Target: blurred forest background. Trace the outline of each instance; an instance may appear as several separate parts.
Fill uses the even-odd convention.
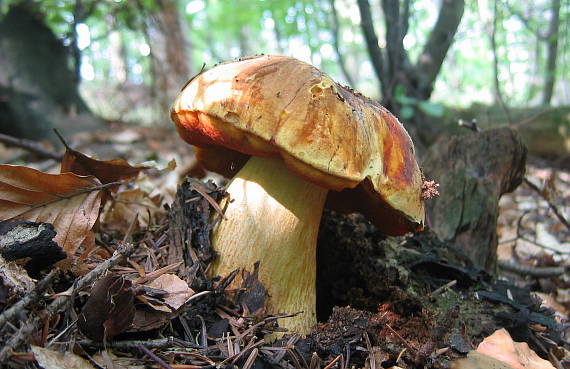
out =
[[[273,53],[290,55],[320,67],[338,81],[381,101],[405,123],[420,146],[428,146],[445,130],[454,130],[459,121],[476,122],[482,127],[501,125],[518,126],[531,140],[531,151],[543,155],[564,155],[569,153],[570,58],[569,37],[570,0],[517,1],[513,0],[132,0],[56,0],[28,1],[0,0],[0,132],[35,139],[45,137],[54,125],[68,132],[99,127],[104,120],[149,125],[169,125],[168,110],[175,96],[190,76],[221,61],[254,54]]]

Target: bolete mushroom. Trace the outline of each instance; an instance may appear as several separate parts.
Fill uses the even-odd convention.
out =
[[[212,245],[219,255],[212,265],[211,274],[224,276],[237,268],[252,269],[254,263],[260,261],[259,279],[268,291],[267,308],[269,312],[304,313],[284,320],[281,325],[294,332],[307,333],[315,322],[316,239],[324,204],[345,212],[361,212],[381,230],[390,235],[398,235],[421,228],[424,220],[424,209],[421,197],[422,175],[416,162],[412,141],[400,122],[381,105],[339,84],[311,65],[287,56],[263,55],[221,64],[193,78],[183,89],[172,107],[171,116],[181,137],[197,147],[197,158],[209,169],[227,174],[238,170],[227,189],[232,201],[228,203],[224,218],[212,232]]]

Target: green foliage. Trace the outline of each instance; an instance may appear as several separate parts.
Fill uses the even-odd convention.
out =
[[[378,82],[372,68],[360,28],[358,8],[354,0],[171,0],[176,2],[187,43],[192,64],[192,71],[198,71],[205,62],[208,67],[220,61],[251,54],[270,53],[288,54],[312,63],[328,72],[333,78],[344,81],[335,48],[331,4],[335,6],[338,16],[338,45],[355,88],[374,98],[378,98]],[[76,33],[73,24],[84,23],[89,29],[89,42],[81,48],[83,68],[93,71],[91,81],[85,81],[87,86],[112,86],[118,83],[113,67],[119,37],[123,61],[128,70],[128,82],[152,87],[151,47],[148,34],[150,25],[165,0],[81,0],[82,12],[78,12],[76,0],[34,0],[33,5],[65,45],[71,45]],[[418,101],[400,93],[397,97],[403,119],[408,119],[418,110],[431,116],[441,117],[444,113],[443,104],[466,106],[475,103],[492,103],[494,99],[492,53],[489,41],[494,1],[484,2],[467,1],[463,19],[437,81],[431,101]],[[551,0],[538,0],[534,2],[498,1],[497,35],[499,66],[499,80],[507,102],[512,105],[538,104],[544,83],[543,76],[546,61],[545,40],[542,36],[549,26]],[[411,0],[410,5],[409,30],[403,42],[412,64],[416,62],[437,18],[439,2],[430,0]],[[560,34],[557,73],[558,79],[554,102],[561,104],[570,102],[567,92],[570,60],[570,2],[563,0],[560,15]],[[383,43],[385,32],[380,0],[369,0],[379,38]],[[0,0],[0,17],[12,5],[22,0]]]
[[[437,117],[443,117],[445,110],[442,104],[424,100],[420,100],[416,98],[405,95],[403,88],[398,88],[396,91],[396,95],[395,99],[400,105],[400,117],[404,120],[409,120],[414,116],[416,109],[418,109],[428,116]]]

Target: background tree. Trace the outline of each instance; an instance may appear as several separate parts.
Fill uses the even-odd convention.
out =
[[[422,102],[429,99],[433,91],[435,81],[440,71],[448,50],[452,43],[464,11],[464,0],[442,0],[436,24],[431,31],[423,48],[415,63],[412,63],[408,54],[404,47],[404,39],[409,29],[410,8],[411,0],[406,0],[401,5],[399,0],[382,0],[382,10],[385,27],[385,51],[380,48],[378,37],[374,26],[370,4],[368,0],[358,0],[358,6],[360,11],[362,31],[365,35],[368,52],[381,87],[383,104],[398,114],[402,100]],[[429,124],[420,124],[425,120],[417,119],[417,112],[415,122],[419,137],[424,138],[433,132]]]
[[[514,124],[521,115],[512,110],[532,107],[541,112],[552,108],[539,106],[548,102],[554,106],[568,104],[570,97],[568,36],[570,6],[567,0],[538,0],[532,4],[510,0],[493,2],[471,2],[444,0],[283,0],[264,1],[244,0],[163,0],[159,1],[93,0],[5,0],[0,3],[0,18],[6,17],[11,5],[23,3],[30,5],[67,52],[66,60],[78,82],[79,90],[90,109],[106,119],[145,124],[168,124],[167,111],[174,93],[192,73],[221,61],[250,54],[279,53],[295,56],[324,70],[337,80],[381,101],[417,131],[417,136],[428,143],[442,130],[442,121],[457,121],[458,111],[473,105],[486,120],[509,121],[480,106],[494,104],[498,85]],[[494,46],[489,40],[494,29]]]

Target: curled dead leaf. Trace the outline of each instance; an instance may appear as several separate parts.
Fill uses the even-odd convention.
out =
[[[193,291],[184,280],[173,274],[164,274],[147,284],[147,286],[157,289],[163,290],[168,292],[168,295],[163,298],[165,303],[174,310],[176,310],[182,306],[194,293]]]
[[[60,173],[71,172],[80,175],[91,175],[96,177],[104,184],[127,180],[134,178],[142,171],[151,168],[147,166],[132,166],[126,161],[121,158],[104,161],[98,160],[90,157],[82,153],[67,147],[61,164]]]
[[[121,276],[116,274],[108,274],[100,280],[93,286],[89,298],[82,309],[78,319],[78,326],[82,333],[89,338],[96,341],[102,341],[110,338],[125,331],[130,327],[134,317],[135,312],[134,299],[134,293],[131,287],[132,283]]]
[[[514,342],[506,329],[501,329],[496,331],[490,336],[484,339],[479,345],[476,351],[471,351],[466,358],[460,359],[453,362],[450,366],[453,369],[484,369],[488,368],[507,369],[555,369],[551,363],[539,357],[534,351],[529,348],[527,343],[522,342]]]

